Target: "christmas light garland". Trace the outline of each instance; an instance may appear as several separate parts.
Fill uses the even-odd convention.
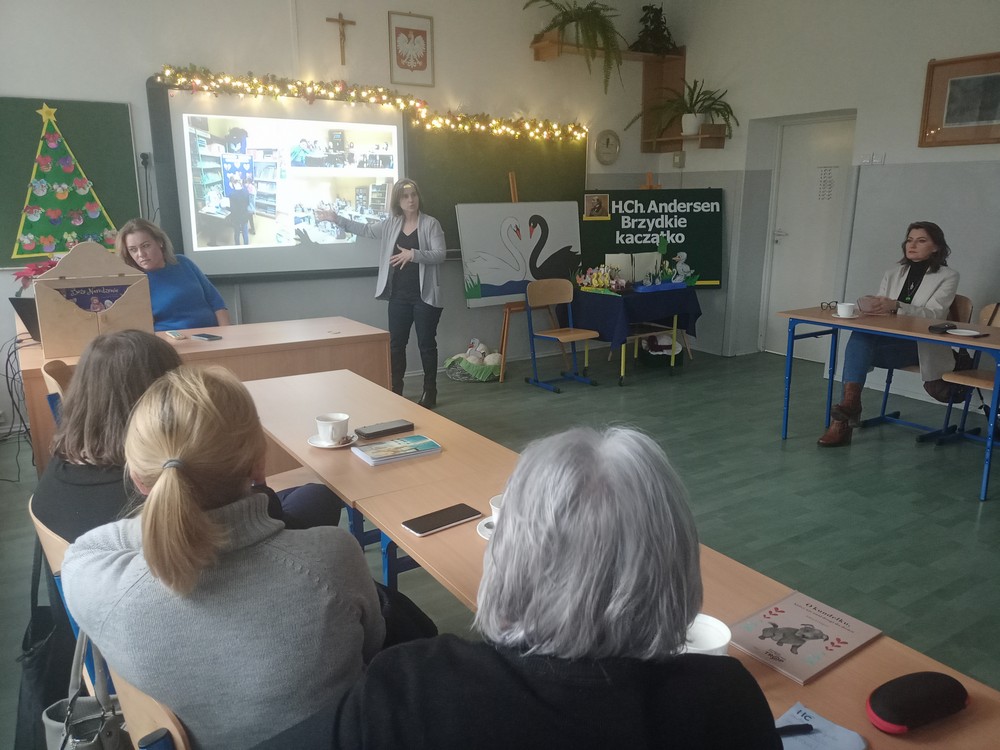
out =
[[[167,88],[215,94],[233,94],[241,96],[260,96],[304,98],[310,103],[318,99],[373,106],[389,106],[413,115],[413,124],[431,130],[486,134],[517,139],[522,138],[555,141],[581,141],[587,138],[587,127],[575,122],[561,124],[547,119],[503,118],[481,113],[470,115],[450,112],[443,114],[430,112],[426,102],[410,95],[381,86],[367,86],[340,81],[305,81],[270,75],[256,75],[249,73],[243,76],[212,72],[206,68],[191,65],[184,67],[165,65],[155,80]]]

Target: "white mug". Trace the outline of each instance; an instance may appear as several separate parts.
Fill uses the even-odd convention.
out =
[[[837,302],[837,315],[842,318],[849,318],[855,316],[856,305],[854,303],[846,302]]]
[[[688,653],[714,655],[728,655],[728,646],[731,640],[731,632],[728,626],[720,620],[700,612],[695,618],[688,630],[686,642],[681,653]]]
[[[490,502],[491,511],[494,523],[498,522],[504,495],[502,494],[491,497]]]
[[[349,415],[345,413],[326,413],[318,416],[315,420],[319,439],[326,443],[339,443],[344,441],[347,435],[349,420]]]

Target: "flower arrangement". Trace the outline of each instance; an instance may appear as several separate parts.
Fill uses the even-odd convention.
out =
[[[15,293],[15,297],[21,297],[23,293],[31,284],[34,278],[50,270],[56,266],[58,261],[54,259],[33,263],[28,263],[25,268],[14,273],[15,280],[20,282],[20,286]]]

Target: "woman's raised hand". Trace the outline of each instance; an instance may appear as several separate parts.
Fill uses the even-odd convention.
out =
[[[335,209],[314,209],[314,214],[316,221],[327,221],[333,223],[337,223],[339,216]]]

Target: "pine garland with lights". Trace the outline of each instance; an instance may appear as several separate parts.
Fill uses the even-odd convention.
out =
[[[205,68],[192,65],[184,67],[165,65],[155,80],[167,88],[220,95],[260,96],[304,98],[311,104],[317,99],[375,106],[389,106],[411,114],[413,124],[431,131],[435,130],[485,134],[518,139],[523,138],[557,141],[583,141],[587,135],[587,127],[575,122],[562,124],[545,119],[503,118],[481,113],[470,115],[449,112],[444,114],[430,112],[426,102],[404,93],[381,86],[367,86],[340,81],[305,81],[270,75],[255,75],[249,72],[244,76],[213,72]]]

